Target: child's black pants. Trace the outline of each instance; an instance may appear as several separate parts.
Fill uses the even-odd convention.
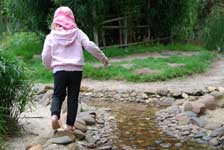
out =
[[[59,119],[60,117],[60,116],[62,104],[67,94],[67,117],[66,124],[72,126],[73,126],[76,118],[78,106],[78,99],[80,90],[80,86],[82,77],[82,71],[59,71],[55,73],[54,74],[54,91],[53,98],[51,106],[51,115],[57,115]]]

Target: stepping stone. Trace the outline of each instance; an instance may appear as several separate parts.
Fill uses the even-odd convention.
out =
[[[36,145],[35,145],[28,149],[26,150],[43,150],[43,146],[39,144],[38,144]]]
[[[81,140],[85,138],[86,134],[85,136],[85,132],[84,134],[83,132],[79,130],[76,130],[73,132],[77,138]]]
[[[68,136],[61,136],[63,137],[58,137],[50,139],[50,142],[56,144],[63,144],[64,145],[69,144],[75,141],[73,140],[75,139],[73,139]]]

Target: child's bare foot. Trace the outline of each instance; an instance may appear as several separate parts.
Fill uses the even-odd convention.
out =
[[[65,127],[63,127],[65,131],[73,131],[73,126],[67,125],[67,124],[63,126]]]
[[[58,122],[58,117],[56,115],[52,115],[51,119],[52,123],[52,128],[55,130],[59,128],[60,128],[59,121]]]

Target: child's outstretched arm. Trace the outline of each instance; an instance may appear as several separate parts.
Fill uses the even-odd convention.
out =
[[[95,43],[89,40],[88,36],[81,30],[80,31],[80,36],[81,42],[83,47],[94,56],[104,64],[104,66],[107,66],[109,63],[108,59],[105,55]]]
[[[52,58],[51,55],[51,48],[49,38],[49,36],[47,36],[45,40],[43,50],[41,56],[42,54],[42,59],[43,63],[48,69],[52,70],[51,63]]]

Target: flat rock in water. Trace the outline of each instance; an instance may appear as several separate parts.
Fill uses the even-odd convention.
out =
[[[56,144],[63,144],[63,145],[72,143],[73,141],[74,143],[74,139],[73,139],[68,136],[61,136],[63,137],[58,137],[50,139],[50,142]]]

